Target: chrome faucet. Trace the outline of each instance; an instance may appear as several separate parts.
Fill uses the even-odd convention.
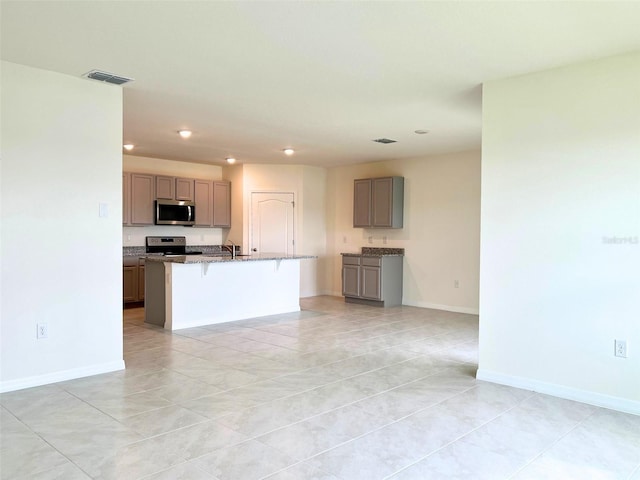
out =
[[[236,246],[234,242],[230,240],[227,241],[232,244],[230,245],[225,245],[222,247],[226,249],[231,253],[232,259],[235,259],[236,257]]]

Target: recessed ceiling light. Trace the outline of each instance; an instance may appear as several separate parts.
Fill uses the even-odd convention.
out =
[[[386,138],[379,138],[372,140],[375,142],[385,144],[395,143],[398,141]]]
[[[421,129],[417,130],[416,129],[414,133],[419,134],[428,134],[429,132],[429,130]]]
[[[284,153],[289,156],[293,155],[296,152],[291,148],[287,148],[283,150]]]
[[[134,145],[132,144],[124,144],[123,147],[125,150],[130,151],[134,148]]]
[[[228,157],[230,158],[226,158],[227,163],[230,164],[234,164],[236,161],[236,159],[232,157]]]
[[[185,139],[189,138],[192,134],[192,131],[188,130],[179,130],[178,133],[181,137]]]

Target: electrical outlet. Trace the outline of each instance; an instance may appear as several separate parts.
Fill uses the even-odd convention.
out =
[[[459,280],[454,280],[454,288],[459,288]]]
[[[370,236],[368,238],[368,243],[371,244],[373,243],[373,238],[374,237]]]
[[[38,323],[37,326],[37,339],[49,338],[48,337],[48,324],[46,323]]]
[[[615,340],[615,355],[616,357],[627,358],[627,344],[625,340]]]
[[[387,244],[387,236],[383,236],[383,244]]]

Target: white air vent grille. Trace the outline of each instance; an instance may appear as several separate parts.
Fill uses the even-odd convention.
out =
[[[378,138],[380,139],[375,139],[372,141],[379,143],[385,144],[396,143],[397,141],[391,139],[385,138]]]
[[[129,82],[133,81],[134,79],[98,70],[92,70],[84,74],[83,77],[112,84],[118,85],[122,85]]]

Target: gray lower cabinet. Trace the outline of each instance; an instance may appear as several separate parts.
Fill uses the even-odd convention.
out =
[[[123,257],[123,302],[126,303],[139,302],[144,301],[145,285],[145,267],[144,258],[134,257]]]
[[[402,304],[402,270],[403,256],[378,256],[342,255],[342,293],[347,302],[379,306],[393,306]]]

